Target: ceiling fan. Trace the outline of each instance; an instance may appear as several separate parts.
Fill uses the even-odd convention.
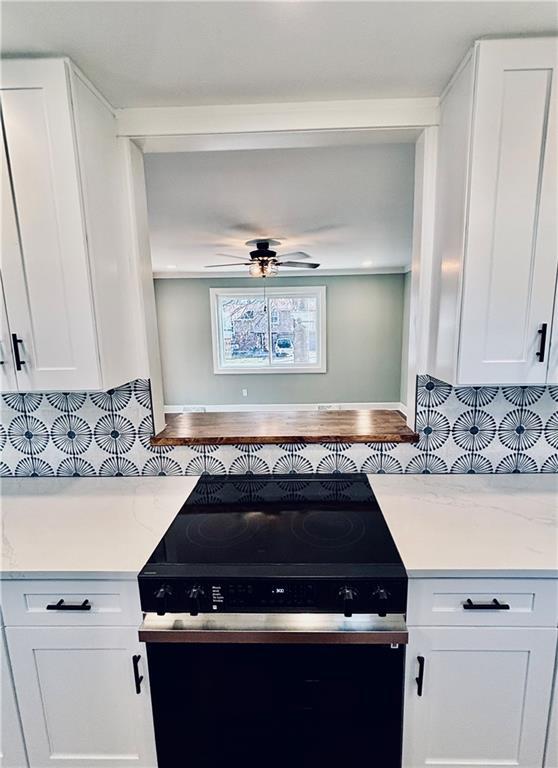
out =
[[[317,269],[320,263],[294,260],[290,258],[304,259],[311,258],[307,253],[300,251],[278,255],[274,248],[282,244],[279,240],[271,238],[257,238],[245,242],[246,246],[255,247],[249,252],[250,260],[240,260],[239,257],[227,254],[217,254],[236,260],[238,266],[243,265],[249,267],[249,274],[253,277],[268,277],[277,275],[279,267]],[[215,268],[233,265],[228,264],[218,264],[206,265],[206,268]]]

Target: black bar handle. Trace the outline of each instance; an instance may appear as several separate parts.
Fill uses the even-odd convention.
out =
[[[494,598],[491,602],[487,603],[474,603],[469,597],[463,604],[463,609],[468,610],[510,610],[510,605],[506,603],[500,603],[498,599]]]
[[[19,345],[23,345],[23,339],[18,338],[17,334],[11,333],[14,358],[17,371],[21,371],[26,362],[20,358]]]
[[[422,698],[424,677],[425,659],[423,655],[417,656],[418,668],[418,675],[415,679],[417,686],[417,695]]]
[[[90,611],[92,607],[88,599],[86,599],[81,603],[77,604],[73,603],[65,603],[64,599],[60,599],[57,603],[53,604],[48,604],[46,607],[47,610],[76,611]]]
[[[540,344],[539,349],[536,353],[537,358],[540,363],[544,362],[545,356],[546,341],[547,335],[547,331],[548,323],[542,323],[540,328],[537,332],[540,336]]]
[[[140,695],[141,691],[141,684],[144,678],[143,676],[139,674],[139,662],[142,656],[138,654],[132,656],[134,678],[136,694]]]

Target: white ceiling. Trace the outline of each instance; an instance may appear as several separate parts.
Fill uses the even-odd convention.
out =
[[[153,267],[155,272],[173,276],[182,273],[208,277],[239,273],[234,265],[220,270],[204,269],[205,265],[227,262],[218,252],[247,257],[244,241],[257,236],[284,236],[283,251],[305,250],[321,265],[320,271],[368,272],[403,268],[410,263],[411,248],[414,157],[414,144],[380,144],[336,147],[154,154],[145,156]],[[298,270],[288,269],[283,274],[297,274]]]
[[[69,55],[115,107],[245,103],[386,97],[438,96],[472,40],[485,35],[550,32],[558,30],[556,2],[302,2],[67,2],[3,0],[1,45],[4,54]]]

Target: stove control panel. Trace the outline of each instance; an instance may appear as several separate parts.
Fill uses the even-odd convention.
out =
[[[406,612],[407,582],[402,578],[388,578],[382,581],[367,579],[354,579],[345,581],[338,579],[243,579],[209,580],[170,579],[166,582],[154,578],[144,579],[140,580],[141,607],[144,612],[168,613],[188,613],[192,614],[223,612],[302,612],[341,613],[348,617],[356,613],[375,613],[381,616],[390,613],[402,613]]]

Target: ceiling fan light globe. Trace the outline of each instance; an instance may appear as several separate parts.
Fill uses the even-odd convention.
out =
[[[267,262],[263,267],[263,275],[266,276],[273,276],[277,275],[278,271],[278,265],[272,262]]]
[[[259,277],[263,276],[263,272],[262,267],[259,262],[255,262],[249,265],[249,272],[250,276],[255,277]]]

